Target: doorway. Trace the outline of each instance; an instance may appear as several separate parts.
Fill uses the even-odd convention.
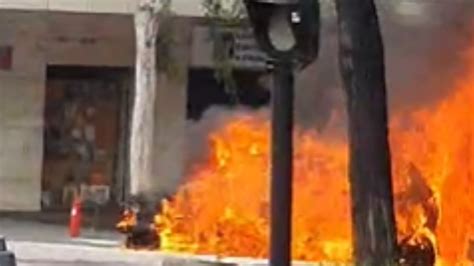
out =
[[[129,79],[131,71],[127,68],[68,66],[48,66],[47,75],[44,120],[44,154],[42,180],[42,210],[53,209],[68,209],[75,193],[81,193],[92,188],[101,188],[104,204],[115,198],[121,197],[120,192],[125,184],[123,170],[120,160],[126,152],[123,148],[123,135],[128,130],[120,130],[128,127],[127,106],[130,84]]]

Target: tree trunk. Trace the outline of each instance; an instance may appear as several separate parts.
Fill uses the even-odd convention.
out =
[[[124,78],[120,99],[120,111],[119,118],[120,122],[119,131],[119,137],[117,161],[117,167],[115,191],[117,203],[122,203],[126,201],[130,191],[129,192],[130,159],[129,161],[130,153],[130,145],[131,123],[131,116],[134,97],[133,99],[134,91],[131,89],[134,88],[133,79],[133,74],[131,71],[127,71]]]
[[[384,58],[382,39],[375,5],[373,0],[336,0],[338,19],[340,51],[340,68],[347,98],[347,108],[349,120],[350,173],[353,241],[355,265],[383,266],[396,264],[397,258],[397,243],[392,191],[390,151],[388,139],[387,110]]]
[[[153,164],[154,122],[154,114],[157,82],[156,59],[156,42],[158,31],[158,9],[154,0],[141,1],[139,9],[135,15],[136,49],[135,89],[132,118],[132,123],[130,147],[130,191],[132,196],[148,196],[154,193],[151,191],[153,180]]]

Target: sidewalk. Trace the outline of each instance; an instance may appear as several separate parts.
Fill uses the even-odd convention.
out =
[[[67,226],[54,224],[49,224],[33,221],[27,221],[8,218],[0,218],[0,235],[4,235],[8,242],[14,241],[17,242],[46,243],[79,245],[108,247],[119,247],[122,243],[122,236],[114,231],[105,231],[103,230],[97,231],[86,228],[81,229],[81,237],[75,239],[71,239],[68,234],[68,230]]]
[[[17,220],[9,218],[0,218],[0,234],[6,237],[8,249],[15,253],[17,260],[17,266],[268,266],[267,261],[247,258],[226,258],[218,260],[215,255],[201,256],[189,254],[175,254],[156,251],[133,251],[122,248],[122,236],[112,231],[103,231],[83,230],[81,238],[75,239],[69,238],[66,226],[46,224],[32,221]],[[312,263],[294,262],[295,266],[341,266],[344,264],[324,263]]]
[[[189,255],[167,255],[157,251],[148,252],[127,250],[122,247],[123,240],[121,235],[112,231],[96,231],[89,229],[83,229],[80,238],[72,239],[68,236],[68,230],[67,226],[54,224],[47,224],[35,221],[27,221],[20,219],[4,218],[0,218],[0,235],[5,236],[7,243],[8,249],[14,253],[17,259],[18,266],[136,266],[176,266],[170,264],[170,257],[174,262],[177,258],[184,257],[189,257]],[[163,263],[165,259],[168,263]],[[178,263],[180,266],[185,264]]]
[[[124,263],[128,261],[124,256],[117,256],[123,253],[121,248],[122,240],[122,236],[112,231],[95,231],[91,229],[82,229],[81,237],[72,240],[68,235],[68,229],[66,225],[51,224],[47,224],[33,220],[6,218],[0,218],[0,234],[6,238],[8,249],[15,253],[17,260],[18,266],[41,266],[62,265],[69,266],[115,265],[119,266],[126,265],[141,265],[134,263],[130,264]]]
[[[70,209],[57,209],[55,210],[45,210],[38,212],[6,212],[4,211],[0,212],[0,220],[7,219],[18,221],[24,221],[37,222],[47,224],[53,224],[64,225],[69,223]],[[121,209],[117,206],[111,204],[100,209],[98,216],[95,216],[93,211],[90,206],[84,205],[83,208],[83,223],[85,227],[90,227],[94,226],[100,229],[110,230],[110,229],[115,227],[115,223],[120,219]]]

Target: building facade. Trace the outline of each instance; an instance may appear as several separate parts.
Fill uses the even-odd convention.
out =
[[[137,6],[136,0],[0,0],[0,211],[38,211],[45,207],[67,205],[68,187],[80,177],[84,167],[91,169],[86,181],[108,186],[113,197],[119,200],[126,194],[126,175],[127,137],[133,81],[133,68],[135,55],[133,13]],[[156,191],[164,195],[172,193],[183,175],[186,145],[185,133],[187,120],[194,115],[198,117],[211,102],[207,102],[203,107],[193,108],[201,103],[190,104],[190,97],[200,97],[208,92],[220,94],[221,90],[194,93],[190,96],[188,91],[196,91],[195,87],[217,87],[213,79],[212,45],[209,40],[207,25],[201,20],[199,4],[189,5],[189,1],[175,0],[173,8],[178,15],[173,23],[174,31],[173,59],[184,74],[178,79],[161,76],[157,93],[155,133],[155,159]],[[236,33],[236,63],[240,68],[255,72],[261,70],[261,61],[249,34]],[[94,151],[86,156],[87,147]],[[225,95],[217,98],[225,100]]]
[[[129,94],[133,85],[134,44],[133,13],[136,7],[136,1],[124,0],[73,0],[15,0],[9,1],[1,0],[0,5],[0,122],[0,210],[27,211],[39,211],[47,196],[47,202],[61,202],[68,184],[80,170],[81,158],[71,145],[72,132],[81,132],[79,128],[85,128],[81,115],[91,111],[95,114],[93,123],[95,159],[90,168],[97,174],[102,175],[95,182],[106,183],[114,194],[120,194],[124,181],[120,180],[121,172],[120,158],[124,157],[123,141],[127,106],[125,97]],[[185,83],[173,84],[163,79],[161,87],[176,87],[158,91],[157,118],[158,127],[156,145],[161,152],[157,153],[157,178],[164,176],[174,179],[181,175],[179,161],[183,149],[181,145],[185,121]],[[170,181],[157,181],[165,191]],[[179,45],[190,43],[182,39],[176,49],[190,50]],[[161,161],[170,162],[165,168]]]
[[[71,182],[85,182],[108,187],[112,199],[121,201],[127,193],[128,176],[126,164],[135,57],[133,14],[137,7],[136,0],[0,0],[0,211],[36,211],[53,206],[68,208]],[[160,73],[157,94],[154,131],[155,182],[153,190],[162,195],[171,195],[184,177],[189,158],[194,156],[192,146],[195,138],[188,126],[200,120],[209,107],[217,105],[235,106],[234,99],[215,78],[214,43],[207,21],[202,17],[199,1],[173,0],[173,30],[172,61],[182,75],[177,79]],[[257,47],[249,28],[224,29],[225,34],[230,32],[231,50],[240,95],[239,104],[254,107],[268,105],[271,91],[265,71],[265,57]],[[333,90],[306,93],[333,76],[313,65],[298,76],[296,86],[309,88],[296,90],[296,120],[314,122],[313,116],[324,117],[317,109],[329,102],[324,94]],[[325,39],[324,47],[336,47],[333,37]],[[324,77],[316,81],[315,76]],[[323,57],[332,55],[326,52]]]

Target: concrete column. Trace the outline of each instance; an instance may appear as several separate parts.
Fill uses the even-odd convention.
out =
[[[38,17],[32,14],[11,15],[3,13],[0,17],[0,45],[13,45],[13,65],[11,70],[0,71],[0,210],[35,211],[40,209],[41,178],[43,154],[43,116],[45,85],[45,64],[41,41],[44,27]]]
[[[172,52],[177,66],[180,69],[175,73],[169,76],[161,75],[159,79],[159,84],[157,90],[155,122],[155,155],[156,161],[154,169],[155,177],[153,190],[157,192],[160,196],[173,193],[177,187],[183,174],[185,150],[184,149],[186,124],[187,104],[188,63],[191,51],[191,41],[192,23],[188,20],[184,18],[178,19],[174,23],[176,38],[176,43]]]

